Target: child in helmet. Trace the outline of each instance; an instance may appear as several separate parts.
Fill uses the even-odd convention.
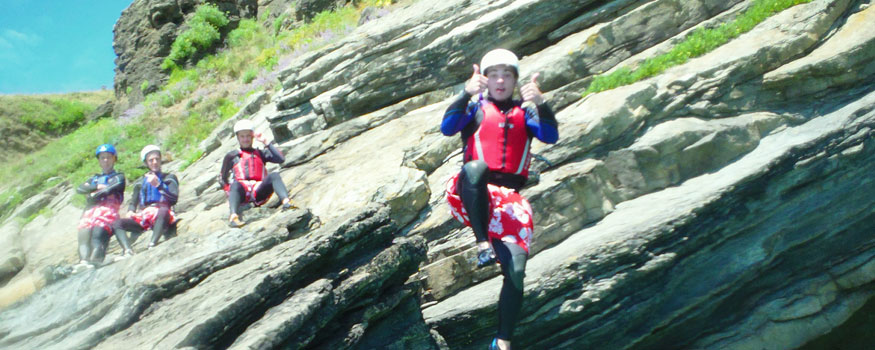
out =
[[[446,193],[453,216],[473,229],[478,248],[478,267],[488,266],[498,260],[504,279],[498,302],[499,313],[498,332],[489,349],[510,349],[511,341],[522,304],[524,271],[534,226],[531,205],[517,192],[525,185],[531,156],[529,151],[531,139],[536,138],[546,143],[555,143],[558,139],[558,124],[552,111],[545,101],[536,81],[538,74],[533,75],[530,82],[520,88],[521,100],[513,99],[519,76],[519,61],[515,54],[505,49],[495,49],[483,56],[480,66],[473,64],[474,73],[466,83],[464,90],[445,112],[441,126],[442,133],[449,136],[460,132],[464,146],[464,164],[460,172],[448,182]]]
[[[133,196],[128,209],[127,217],[117,220],[113,226],[122,234],[126,231],[133,233],[132,241],[146,230],[151,228],[153,232],[149,245],[150,249],[157,244],[162,235],[167,239],[175,235],[177,219],[172,207],[176,204],[179,192],[179,183],[175,175],[162,172],[161,168],[162,164],[160,147],[153,145],[147,145],[142,150],[140,154],[141,159],[149,170],[143,177],[142,182],[134,185]]]
[[[117,159],[117,152],[112,144],[103,144],[97,148],[95,154],[101,168],[102,172],[93,176],[77,188],[77,192],[86,196],[87,205],[78,224],[78,239],[80,263],[79,267],[92,267],[103,262],[109,238],[113,233],[112,224],[118,217],[118,210],[123,199],[125,186],[125,178],[123,174],[114,170],[114,165]],[[116,236],[124,251],[132,251],[126,235],[122,234]]]
[[[269,142],[259,133],[254,133],[254,124],[249,120],[244,119],[235,123],[233,130],[238,141],[240,148],[229,152],[224,158],[220,174],[220,184],[228,195],[230,211],[229,223],[230,227],[239,227],[243,225],[239,213],[240,204],[253,203],[256,207],[265,204],[274,192],[279,196],[284,210],[292,207],[286,187],[278,173],[267,173],[265,165],[266,162],[283,163],[285,159],[283,155],[276,147],[273,142]],[[253,147],[253,139],[267,146],[267,149],[257,149]]]

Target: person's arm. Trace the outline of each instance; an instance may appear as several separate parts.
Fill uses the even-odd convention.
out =
[[[88,194],[96,190],[97,188],[96,184],[93,183],[93,178],[94,177],[90,178],[85,182],[79,185],[76,190],[78,194]]]
[[[281,164],[285,162],[284,155],[279,151],[274,142],[267,143],[267,148],[259,150],[261,155],[265,162],[270,162],[277,163]]]
[[[469,103],[472,96],[464,91],[450,105],[445,112],[441,125],[441,132],[447,136],[451,136],[462,130],[472,119],[478,105],[474,103]]]
[[[552,144],[558,141],[558,123],[552,110],[546,102],[536,106],[537,112],[533,111],[531,107],[526,107],[526,124],[531,134],[532,135],[541,141],[548,144]]]
[[[229,173],[233,165],[234,156],[235,158],[240,151],[235,150],[231,151],[224,157],[221,170],[219,179],[221,187],[225,188],[229,183]]]
[[[125,186],[125,181],[124,174],[120,173],[116,173],[107,181],[108,183],[106,187],[91,194],[91,198],[100,199],[107,195],[112,193],[116,193],[123,194]]]
[[[159,190],[162,194],[168,201],[171,205],[175,205],[178,200],[179,188],[178,180],[176,176],[172,174],[166,174],[162,182],[159,186]]]

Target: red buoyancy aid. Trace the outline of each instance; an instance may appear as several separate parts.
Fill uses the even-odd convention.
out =
[[[519,106],[515,106],[507,115],[503,114],[494,103],[481,103],[483,118],[478,129],[468,138],[465,149],[465,162],[481,159],[488,164],[489,170],[528,177],[528,169],[531,157],[529,152],[530,140],[526,125],[525,111]]]
[[[240,150],[240,159],[233,167],[234,178],[238,181],[249,180],[260,181],[266,177],[264,163],[261,156],[257,150],[248,151]]]

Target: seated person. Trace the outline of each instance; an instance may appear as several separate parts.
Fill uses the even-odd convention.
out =
[[[114,170],[114,165],[117,160],[117,152],[112,144],[103,144],[98,147],[95,153],[101,168],[102,172],[93,176],[77,188],[77,193],[86,195],[87,204],[78,225],[78,241],[80,262],[77,267],[93,267],[103,262],[109,237],[113,235],[112,225],[118,217],[118,210],[123,200],[125,185],[125,178],[123,174]],[[116,235],[117,239],[126,253],[132,251],[125,235]]]
[[[234,132],[238,141],[240,148],[229,152],[224,158],[220,174],[220,184],[228,196],[230,211],[229,226],[238,228],[244,224],[240,219],[240,204],[251,203],[258,207],[267,202],[274,191],[279,196],[284,210],[292,207],[286,187],[278,173],[267,174],[265,167],[265,162],[283,163],[285,158],[272,142],[268,142],[261,134],[254,133],[254,126],[252,121],[243,119],[234,124]],[[268,147],[264,149],[254,149],[252,140],[257,140]],[[233,173],[233,177],[229,176]]]
[[[162,235],[167,239],[175,235],[177,219],[171,207],[177,203],[179,189],[178,180],[175,175],[162,172],[161,152],[159,147],[154,145],[148,145],[141,150],[141,159],[149,170],[143,177],[142,182],[134,186],[133,198],[129,206],[128,217],[117,220],[114,227],[123,234],[127,231],[132,233],[131,241],[135,241],[138,236],[150,228],[154,231],[148,245],[150,249],[156,245]]]

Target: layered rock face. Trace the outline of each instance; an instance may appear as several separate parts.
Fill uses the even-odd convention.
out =
[[[496,304],[502,280],[497,266],[475,271],[473,235],[451,217],[444,198],[445,183],[461,167],[460,140],[438,132],[441,116],[484,52],[502,46],[521,54],[521,82],[536,74],[560,122],[560,141],[553,145],[534,144],[533,151],[548,161],[535,161],[530,185],[521,191],[535,208],[536,231],[527,267],[522,316],[512,345],[525,349],[719,349],[866,348],[864,343],[843,343],[842,338],[871,307],[875,277],[875,197],[872,182],[875,117],[875,9],[868,0],[816,0],[787,9],[710,53],[629,86],[581,97],[592,76],[666,52],[690,31],[730,21],[751,6],[751,1],[496,1],[419,1],[356,29],[350,37],[300,58],[282,74],[284,89],[274,95],[254,94],[240,114],[219,127],[201,146],[207,155],[181,173],[180,235],[153,249],[93,271],[68,276],[57,262],[75,260],[74,217],[57,198],[70,195],[61,184],[50,198],[26,207],[50,206],[59,215],[20,227],[6,223],[3,237],[17,237],[18,254],[0,302],[26,281],[45,287],[5,308],[0,323],[0,348],[175,348],[484,349],[496,332]],[[236,145],[229,128],[239,118],[255,119],[258,131],[272,130],[287,158],[279,170],[299,209],[283,212],[270,207],[247,210],[243,229],[227,229],[225,195],[215,187],[222,156]]]

